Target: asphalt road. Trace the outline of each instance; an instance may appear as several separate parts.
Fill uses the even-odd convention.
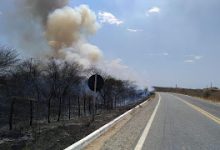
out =
[[[209,102],[205,102],[201,100],[187,96],[174,94],[160,93],[161,99],[160,103],[155,116],[151,125],[147,136],[142,147],[143,150],[220,150],[220,123],[214,119],[219,119],[220,115],[220,106]],[[213,119],[213,116],[217,118]]]
[[[110,130],[110,134],[114,129],[114,135],[109,138],[104,142],[101,144],[99,142],[94,145],[104,145],[101,148],[101,150],[133,150],[138,140],[148,121],[151,116],[151,115],[154,110],[156,103],[157,105],[158,100],[158,96],[155,96],[157,97],[153,100],[148,101],[146,104],[141,107],[140,107],[134,112],[128,116],[126,118],[129,120],[119,128],[117,126]],[[98,146],[95,146],[85,150],[98,150],[97,147]],[[105,136],[100,137],[100,139],[103,139],[107,136],[103,135]]]
[[[132,114],[126,117],[127,118],[105,134],[97,139],[97,141],[90,145],[86,150],[156,150],[220,150],[220,105],[216,104],[196,98],[184,95],[179,94],[165,93],[159,93],[156,97],[137,110]]]
[[[215,103],[203,100],[203,99],[193,97],[185,95],[179,94],[173,94],[183,99],[188,102],[197,106],[214,115],[215,115],[215,116],[220,118],[220,105],[219,103]]]

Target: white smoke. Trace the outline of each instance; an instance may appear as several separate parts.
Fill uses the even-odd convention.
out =
[[[127,80],[132,81],[140,87],[138,88],[145,88],[147,84],[148,86],[150,82],[147,79],[146,74],[143,74],[137,73],[137,71],[123,63],[122,59],[118,58],[111,60],[104,60],[100,62],[103,62],[98,64],[98,68],[99,68],[106,73],[112,75],[112,76],[122,80]]]
[[[72,60],[76,61],[85,66],[87,66],[91,64],[99,61],[102,57],[102,53],[97,46],[91,44],[86,41],[86,37],[94,34],[99,29],[99,25],[96,20],[96,14],[90,10],[88,6],[84,5],[78,6],[80,7],[72,8],[67,6],[56,10],[48,16],[46,33],[50,46],[54,49],[54,53],[51,55],[59,58],[66,59],[70,61]]]
[[[86,39],[90,36],[96,33],[100,26],[97,21],[95,13],[86,5],[81,5],[77,7],[73,8],[67,6],[69,0],[39,0],[35,1],[31,0],[10,0],[10,2],[4,0],[0,2],[0,10],[5,6],[12,5],[15,7],[9,7],[8,12],[2,12],[5,14],[1,16],[2,24],[0,27],[0,33],[3,37],[2,39],[12,46],[20,50],[22,55],[29,57],[41,57],[39,58],[50,57],[71,61],[76,61],[83,65],[87,67],[91,64],[97,63],[102,57],[102,53],[97,46],[90,44]]]
[[[74,47],[64,48],[66,49],[61,49],[60,53],[65,53],[64,56],[67,61],[73,61],[73,60],[79,63],[85,67],[89,67],[96,64],[100,61],[102,57],[102,53],[98,47],[94,45],[88,43],[82,42],[84,43],[78,42]],[[60,56],[62,56],[61,54]]]
[[[105,72],[118,78],[126,80],[133,80],[144,83],[132,69],[122,63],[123,62],[119,59],[108,61],[103,58],[102,51],[96,46],[88,42],[87,38],[95,34],[100,27],[95,13],[87,6],[83,5],[73,8],[67,6],[69,0],[10,0],[10,2],[6,0],[1,0],[0,3],[0,10],[6,10],[1,8],[5,7],[9,8],[8,12],[3,11],[1,16],[0,35],[3,40],[20,50],[21,50],[21,54],[33,57],[38,57],[42,58],[49,57],[53,57],[62,60],[75,61],[86,67],[90,67],[91,65],[95,65],[102,69]],[[13,7],[8,7],[9,5],[13,5]]]

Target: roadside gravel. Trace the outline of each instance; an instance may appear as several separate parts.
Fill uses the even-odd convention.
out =
[[[152,99],[146,103],[141,107],[129,115],[107,132],[89,145],[84,149],[88,150],[116,150],[133,150],[141,135],[156,105],[158,100],[158,96],[157,96],[153,99]]]

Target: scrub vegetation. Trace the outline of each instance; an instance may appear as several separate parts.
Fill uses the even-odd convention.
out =
[[[52,148],[57,141],[64,138],[70,134],[72,138],[69,137],[69,141],[63,140],[69,144],[71,144],[102,125],[142,101],[148,94],[147,89],[141,91],[133,82],[121,80],[108,75],[95,68],[84,68],[76,62],[71,62],[63,61],[52,58],[45,59],[41,61],[33,58],[24,60],[18,59],[18,55],[15,50],[5,47],[1,47],[0,51],[0,132],[1,138],[0,149],[10,149],[17,146],[19,148],[33,145],[33,142],[37,143],[39,149]],[[97,73],[103,76],[105,83],[103,89],[95,94],[88,88],[87,83],[88,77],[95,73]],[[44,147],[41,143],[48,143],[46,137],[55,140],[48,147]],[[92,120],[93,104],[93,99],[96,98],[95,109],[95,121]],[[78,132],[83,130],[83,134]]]

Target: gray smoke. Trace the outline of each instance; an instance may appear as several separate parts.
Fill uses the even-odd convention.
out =
[[[61,8],[67,5],[69,0],[21,0],[20,3],[19,7],[23,7],[29,10],[34,17],[39,17],[44,24],[48,21],[47,20],[48,14],[52,12],[58,8]]]
[[[99,25],[97,22],[95,13],[91,11],[89,7],[85,5],[73,8],[67,6],[69,0],[18,0],[20,1],[12,0],[8,1],[4,0],[0,2],[0,10],[4,10],[5,7],[7,10],[1,12],[0,20],[2,20],[0,28],[0,32],[3,36],[2,37],[6,43],[16,48],[20,49],[23,54],[27,56],[44,58],[49,56],[54,57],[58,59],[63,59],[71,61],[77,61],[82,64],[87,66],[100,60],[102,56],[102,54],[98,47],[87,42],[86,38],[91,35],[95,34],[99,27]]]

